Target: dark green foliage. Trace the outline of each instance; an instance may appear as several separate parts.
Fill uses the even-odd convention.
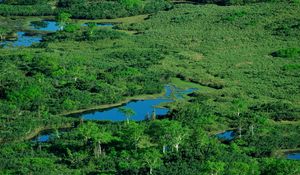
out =
[[[47,4],[28,5],[14,5],[0,4],[0,15],[7,16],[18,16],[16,15],[23,16],[40,16],[55,15],[56,13],[56,11],[51,8],[52,7]]]
[[[31,16],[55,15],[61,12],[67,12],[71,14],[73,18],[87,19],[110,18],[116,18],[148,13],[154,13],[160,10],[165,10],[171,8],[170,2],[163,0],[159,0],[141,1],[138,3],[133,3],[131,6],[131,0],[127,3],[118,1],[99,1],[95,0],[91,1],[83,0],[60,0],[55,4],[51,3],[41,0],[30,0],[32,1],[24,0],[10,0],[5,3],[0,5],[0,15],[10,16],[8,15]]]
[[[290,58],[300,58],[300,48],[288,48],[286,49],[282,49],[278,51],[272,53],[271,55],[274,57]]]
[[[31,25],[35,27],[33,28],[38,28],[36,29],[47,27],[47,23],[44,21],[33,21],[32,20]]]
[[[45,2],[44,0],[5,0],[2,2],[6,4],[17,5],[33,5],[38,3]]]
[[[251,110],[255,112],[262,112],[267,114],[270,115],[271,118],[275,120],[297,120],[300,112],[293,104],[287,102],[277,101],[278,102],[273,102],[260,104],[250,107]]]
[[[300,20],[299,18],[291,17],[293,18],[288,18],[275,21],[274,22],[270,24],[265,27],[266,29],[271,31],[273,35],[281,37],[287,36],[285,37],[294,37],[299,38],[300,36],[299,32],[300,28]]]
[[[289,65],[285,65],[281,68],[285,71],[294,71],[292,70],[296,71],[300,70],[300,64],[287,64]]]
[[[108,39],[110,40],[114,40],[119,39],[126,36],[126,34],[119,32],[118,32],[114,30],[108,30],[102,29],[104,30],[98,30],[93,33],[94,34],[88,34],[90,33],[86,32],[82,35],[84,35],[84,38],[81,40],[92,40],[92,41]]]
[[[252,3],[269,2],[282,2],[279,0],[191,0],[191,1],[199,3],[214,3],[220,5],[242,5]],[[288,2],[289,2],[289,0],[285,0]]]

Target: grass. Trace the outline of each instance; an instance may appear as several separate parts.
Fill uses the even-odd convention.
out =
[[[97,23],[119,23],[130,24],[135,23],[142,22],[149,16],[147,15],[139,15],[135,16],[121,18],[109,19],[104,19],[88,20],[74,20],[80,23],[94,22]]]
[[[173,84],[177,87],[183,89],[197,88],[199,91],[203,91],[207,92],[210,91],[214,91],[215,89],[210,88],[206,86],[202,86],[202,85],[186,81],[184,81],[178,78],[172,78],[171,81],[172,85]]]
[[[272,154],[273,157],[282,158],[283,158],[287,155],[286,154],[297,152],[299,152],[300,150],[300,148],[295,148],[297,149],[283,149],[274,151]]]

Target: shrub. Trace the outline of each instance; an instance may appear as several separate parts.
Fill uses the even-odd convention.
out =
[[[292,58],[299,57],[300,55],[300,48],[288,48],[286,49],[282,49],[272,53],[271,55],[274,57],[290,58]]]

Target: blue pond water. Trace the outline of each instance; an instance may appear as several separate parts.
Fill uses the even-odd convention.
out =
[[[46,20],[44,21],[40,21],[44,23],[44,24],[40,26],[31,24],[33,30],[43,31],[50,32],[55,32],[59,30],[60,30],[60,28],[57,22],[55,21],[50,21]],[[110,23],[96,23],[96,26],[101,27],[113,27],[114,25]],[[86,22],[85,24],[82,24],[82,26],[87,26]]]
[[[41,21],[45,24],[43,26],[31,25],[34,30],[44,31],[51,32],[55,32],[59,30],[60,30],[60,28],[57,22],[55,21],[50,21],[44,20],[46,21]]]
[[[96,23],[96,26],[101,27],[113,27],[114,25],[110,23]],[[87,23],[86,23],[81,26],[87,26]]]
[[[287,159],[294,160],[300,160],[300,152],[295,152],[297,153],[290,153],[286,155]]]
[[[229,141],[234,139],[235,137],[235,132],[231,130],[227,130],[229,131],[226,131],[222,133],[216,134],[216,137],[221,140],[224,140]]]
[[[135,115],[130,118],[131,120],[140,121],[145,119],[147,115],[147,114],[151,114],[154,110],[157,116],[158,115],[165,115],[170,111],[166,108],[154,108],[161,103],[166,102],[172,102],[172,100],[170,99],[154,99],[152,100],[142,100],[134,101],[130,102],[123,106],[124,107],[129,108],[134,110],[135,114]],[[126,116],[120,112],[119,112],[118,108],[112,108],[112,109],[101,111],[96,112],[82,115],[83,120],[103,120],[120,121],[124,121],[126,118]]]
[[[26,36],[24,32],[17,32],[18,37],[16,41],[5,41],[0,43],[0,45],[4,46],[5,48],[10,47],[22,47],[20,46],[26,47],[30,46],[35,43],[39,43],[42,39],[41,36]]]
[[[50,135],[48,134],[45,134],[41,135],[34,139],[35,141],[40,142],[45,142],[49,141],[50,137]]]

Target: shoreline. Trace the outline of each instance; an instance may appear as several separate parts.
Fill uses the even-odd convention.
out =
[[[165,89],[164,91],[158,94],[141,95],[130,97],[128,97],[121,101],[116,103],[108,104],[99,105],[82,109],[79,109],[70,111],[66,111],[59,114],[57,115],[61,116],[65,116],[78,114],[90,111],[99,110],[103,110],[119,106],[121,106],[128,103],[132,101],[139,100],[146,100],[153,99],[161,97],[163,98],[163,97],[166,93]]]
[[[279,158],[285,158],[287,154],[296,153],[296,152],[300,152],[300,148],[295,148],[291,149],[281,149],[274,151],[271,155],[272,157]]]
[[[30,140],[37,136],[38,136],[38,134],[42,132],[47,130],[51,130],[54,129],[55,127],[50,125],[51,126],[41,126],[32,130],[29,134],[25,135],[24,136],[14,140],[0,140],[0,144],[11,143],[15,143],[19,142],[26,141]],[[72,127],[72,123],[66,123],[62,125],[57,127],[56,128],[57,129],[67,129]]]

